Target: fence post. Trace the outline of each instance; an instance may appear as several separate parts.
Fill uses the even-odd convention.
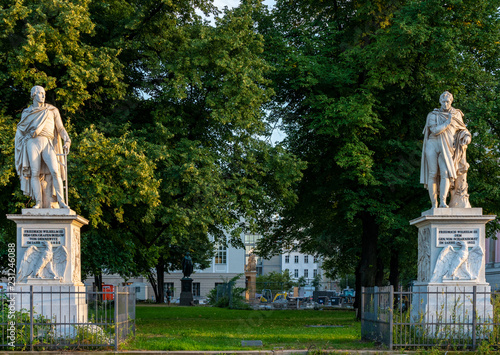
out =
[[[125,332],[128,337],[129,331],[129,299],[131,291],[130,287],[129,286],[126,290],[124,287],[124,291],[127,293],[124,295],[125,305],[125,310],[124,314],[126,315],[126,324],[125,328],[126,330]]]
[[[389,350],[393,351],[393,321],[394,315],[393,317],[394,305],[394,286],[390,284],[389,307],[390,307],[389,312]]]
[[[34,347],[33,342],[34,344],[34,309],[33,311],[34,305],[34,299],[33,301],[34,294],[33,289],[33,285],[30,285],[30,351],[34,351]]]
[[[477,322],[477,312],[476,308],[477,304],[477,286],[473,286],[473,310],[472,314],[473,320],[472,342],[472,350],[476,350],[477,343],[476,345],[477,340],[476,337],[477,336],[476,332]]]
[[[361,322],[361,330],[363,336],[364,322],[364,316],[365,298],[365,288],[363,285],[361,288],[361,303],[359,307],[359,314]]]
[[[119,305],[118,298],[118,286],[115,286],[114,293],[114,312],[115,332],[115,351],[118,351],[119,327],[118,318],[118,303]]]

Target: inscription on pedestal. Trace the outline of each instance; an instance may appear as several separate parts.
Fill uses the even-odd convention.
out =
[[[468,228],[438,228],[437,230],[436,247],[443,247],[449,245],[456,245],[457,241],[466,242],[469,247],[479,245],[480,231],[476,228],[466,229]]]
[[[30,229],[22,228],[22,247],[28,247],[33,245],[37,246],[41,246],[43,241],[49,242],[55,247],[59,246],[64,245],[65,229]]]

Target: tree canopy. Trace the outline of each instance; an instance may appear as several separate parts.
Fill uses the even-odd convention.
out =
[[[408,222],[430,207],[427,191],[418,183],[424,124],[427,114],[439,105],[439,94],[448,89],[455,97],[454,106],[465,112],[465,121],[473,135],[468,157],[471,168],[468,175],[471,204],[484,208],[485,213],[498,214],[500,138],[498,134],[500,27],[497,1],[380,1],[376,0],[319,2],[306,0],[278,1],[273,11],[255,14],[261,32],[266,40],[265,58],[274,67],[269,76],[277,93],[269,108],[272,118],[281,120],[287,136],[284,146],[308,164],[297,190],[300,202],[285,211],[276,236],[261,240],[260,251],[265,256],[293,246],[309,253],[318,253],[324,257],[324,266],[341,274],[356,272],[357,287],[380,285],[388,281],[397,285],[400,277],[409,278],[416,274],[417,232]]]
[[[47,101],[59,108],[73,142],[69,160],[70,206],[80,214],[89,218],[90,226],[82,235],[84,274],[99,276],[103,271],[117,273],[127,277],[140,274],[148,276],[155,290],[157,301],[163,300],[163,273],[179,268],[183,254],[190,251],[197,267],[204,267],[212,256],[213,242],[241,245],[241,231],[264,229],[271,223],[271,215],[295,202],[296,197],[291,185],[300,178],[302,163],[282,148],[273,146],[261,138],[269,134],[262,106],[274,93],[264,74],[270,69],[262,57],[263,37],[256,33],[252,12],[261,5],[256,0],[220,14],[207,0],[186,1],[130,0],[83,1],[53,0],[13,2],[0,0],[2,21],[0,90],[3,95],[0,102],[1,193],[4,213],[14,213],[31,203],[19,191],[13,163],[13,138],[20,113],[29,103],[29,88],[35,84],[46,86]],[[216,16],[216,25],[212,26],[198,14],[197,10]],[[4,240],[13,240],[13,226],[5,224]]]

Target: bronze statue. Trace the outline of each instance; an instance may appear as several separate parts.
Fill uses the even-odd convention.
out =
[[[182,261],[182,266],[183,274],[184,278],[189,278],[193,271],[193,262],[189,252],[188,251]]]

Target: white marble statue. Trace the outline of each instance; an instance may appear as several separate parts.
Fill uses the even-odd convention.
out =
[[[481,268],[484,253],[481,247],[478,245],[474,247],[469,251],[467,243],[464,241],[456,241],[460,248],[455,249],[450,245],[442,249],[438,257],[431,282],[440,282],[448,280],[477,280]]]
[[[471,141],[471,134],[467,129],[463,121],[463,113],[459,110],[452,107],[453,95],[446,91],[440,97],[441,108],[435,109],[428,114],[425,127],[423,132],[424,137],[420,181],[428,190],[433,209],[438,207],[438,194],[440,199],[439,208],[451,207],[464,208],[470,208],[466,177],[469,165],[466,160],[466,150]],[[447,205],[446,201],[449,192],[451,193],[450,206]]]
[[[34,246],[29,247],[25,252],[19,268],[18,277],[18,281],[24,281],[27,277],[43,279],[62,279],[67,266],[68,252],[65,246],[60,246],[54,249],[53,248],[51,242],[43,241],[41,246],[38,247]]]
[[[256,270],[256,258],[255,254],[251,253],[248,258],[248,261],[246,266],[245,267],[245,271],[248,272],[255,272]]]
[[[59,208],[69,208],[63,196],[63,178],[67,179],[63,154],[69,153],[71,141],[63,125],[58,109],[51,105],[45,103],[45,89],[40,86],[34,86],[31,90],[32,105],[23,111],[20,121],[17,126],[15,141],[15,161],[16,169],[21,181],[21,188],[25,195],[32,197],[37,202],[33,208],[50,208],[59,205]],[[61,138],[65,142],[62,146]]]

